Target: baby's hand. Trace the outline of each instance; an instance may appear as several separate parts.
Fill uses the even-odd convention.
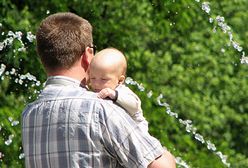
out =
[[[113,90],[109,88],[105,88],[103,89],[98,93],[98,97],[104,99],[102,98],[107,98],[108,97],[113,100],[116,99],[116,94],[115,90]]]

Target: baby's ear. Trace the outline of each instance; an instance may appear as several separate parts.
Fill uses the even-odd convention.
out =
[[[122,84],[125,82],[125,76],[123,75],[122,74],[119,78],[119,82],[117,83]]]

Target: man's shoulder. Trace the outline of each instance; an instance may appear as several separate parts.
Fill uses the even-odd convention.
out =
[[[91,98],[96,98],[97,96],[97,94],[91,91],[87,90],[87,88],[81,87],[76,87],[72,85],[66,86],[58,86],[55,85],[51,86],[47,86],[42,90],[40,95],[38,96],[41,98],[60,98],[66,97],[71,98],[75,97],[82,98],[86,97]]]
[[[101,107],[102,105],[103,110],[108,112],[111,111],[123,111],[125,110],[111,100],[109,99],[100,99],[100,98],[96,101]]]
[[[117,125],[117,121],[120,125],[120,123],[127,122],[125,121],[129,118],[131,119],[127,112],[121,107],[112,101],[113,100],[100,99],[100,100],[96,102],[96,103],[99,108],[99,104],[100,106],[99,117],[103,120],[113,123],[116,123]]]

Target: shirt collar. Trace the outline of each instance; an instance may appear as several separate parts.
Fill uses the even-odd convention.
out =
[[[78,86],[82,86],[80,81],[74,79],[69,77],[63,76],[50,76],[45,83],[45,86],[50,85],[61,85],[65,86],[70,85]]]

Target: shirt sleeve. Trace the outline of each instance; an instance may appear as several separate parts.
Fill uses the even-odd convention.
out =
[[[130,89],[124,85],[119,85],[116,89],[117,93],[118,91],[118,96],[116,102],[121,106],[132,116],[133,116],[138,112],[142,112],[141,106],[141,102],[138,96]]]
[[[117,106],[112,105],[114,106],[105,108],[104,116],[100,117],[103,118],[100,120],[102,125],[101,128],[103,132],[103,140],[107,151],[110,152],[110,155],[116,158],[120,164],[124,167],[131,168],[143,168],[148,166],[155,159],[163,154],[164,150],[162,146],[158,140],[152,136],[146,131],[143,131],[127,113],[122,109]]]

